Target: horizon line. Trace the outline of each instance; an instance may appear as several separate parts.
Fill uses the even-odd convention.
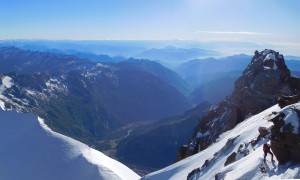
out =
[[[197,31],[194,33],[200,33],[215,34],[230,35],[265,35],[270,33],[255,32],[245,31]]]

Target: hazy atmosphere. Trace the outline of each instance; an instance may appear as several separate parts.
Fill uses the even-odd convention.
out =
[[[0,39],[4,40],[11,39],[27,39],[72,40],[185,40],[205,42],[218,42],[253,43],[258,45],[267,44],[291,55],[300,55],[300,25],[299,21],[300,17],[300,2],[297,0],[267,0],[263,1],[259,0],[153,0],[146,1],[134,0],[112,0],[108,1],[96,0],[91,0],[87,1],[83,0],[53,0],[49,1],[31,0],[26,1],[20,0],[10,0],[12,1],[0,0],[0,7],[1,14],[0,19],[1,26],[0,35]]]

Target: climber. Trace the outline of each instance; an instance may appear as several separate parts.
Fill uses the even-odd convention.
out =
[[[266,143],[263,145],[264,157],[264,161],[266,161],[266,159],[267,153],[271,154],[272,157],[271,161],[272,159],[272,163],[274,161],[273,158],[273,154],[270,150],[270,145]]]

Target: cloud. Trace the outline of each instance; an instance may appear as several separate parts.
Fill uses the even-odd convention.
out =
[[[213,34],[228,35],[265,35],[265,33],[255,32],[239,31],[198,31],[194,33],[202,33]]]

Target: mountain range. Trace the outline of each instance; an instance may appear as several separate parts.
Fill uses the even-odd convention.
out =
[[[236,72],[240,71],[241,72],[237,77],[242,74],[242,72],[250,62],[252,57],[250,55],[242,54],[237,55],[229,56],[221,58],[217,58],[197,59],[191,60],[178,66],[175,70],[180,76],[188,82],[195,87],[212,80],[217,79],[221,77],[228,76],[227,74],[232,72]],[[297,58],[293,56],[289,56],[289,58],[285,58],[287,66],[289,67],[291,71],[299,71],[300,67],[300,62]],[[290,59],[294,57],[295,59]]]
[[[0,47],[0,107],[5,110],[16,110],[20,112],[28,112],[39,116],[39,125],[52,134],[60,133],[59,137],[68,136],[87,144],[96,149],[104,151],[142,175],[179,161],[168,170],[162,170],[146,176],[143,178],[168,178],[175,177],[196,179],[202,177],[210,178],[217,175],[223,178],[230,169],[220,170],[223,166],[213,165],[214,170],[207,174],[207,163],[223,162],[224,158],[230,158],[227,153],[235,141],[234,136],[227,146],[219,145],[214,149],[221,154],[208,159],[200,159],[204,166],[189,164],[186,160],[178,161],[199,152],[208,157],[204,152],[218,142],[220,137],[223,137],[222,133],[239,126],[246,119],[275,104],[278,96],[297,95],[299,87],[298,79],[291,75],[297,75],[299,63],[295,60],[285,60],[281,54],[272,50],[256,51],[252,58],[244,54],[218,59],[211,58],[200,60],[194,60],[184,64],[176,70],[180,75],[156,62],[131,58],[127,60],[123,59],[114,61],[108,56],[90,56],[99,58],[92,61],[79,54],[68,55],[57,52],[44,52],[25,50],[14,47]],[[171,169],[179,165],[182,172],[180,176]],[[76,142],[81,150],[89,149],[89,147]],[[246,147],[249,152],[254,152],[255,148]],[[111,167],[106,164],[97,166],[112,168],[119,165]],[[112,177],[120,175],[113,170]],[[79,163],[87,164],[84,157]],[[250,141],[250,139],[240,139],[239,143],[243,141]],[[69,151],[78,151],[77,146]],[[258,118],[252,118],[251,122],[256,122]],[[97,152],[100,158],[107,158]],[[251,133],[252,140],[254,136],[254,129]],[[58,162],[58,168],[64,162]],[[92,172],[96,178],[100,175]],[[259,141],[258,148],[264,141]],[[165,171],[173,172],[171,176]],[[131,177],[138,178],[135,173]],[[289,65],[293,66],[290,72]],[[125,174],[131,171],[124,170]],[[243,158],[237,157],[236,161]],[[228,141],[221,139],[223,143]],[[273,149],[277,153],[279,149]],[[273,108],[272,110],[281,111]]]
[[[183,82],[180,78],[170,71],[159,65],[149,61],[131,60],[119,63],[107,64],[92,62],[86,59],[81,59],[74,56],[68,56],[42,52],[26,51],[12,47],[5,47],[0,49],[0,71],[8,76],[14,85],[6,90],[3,95],[6,97],[6,108],[11,109],[17,109],[21,111],[32,112],[44,118],[48,126],[56,131],[97,147],[97,141],[102,138],[112,130],[116,129],[131,123],[151,121],[182,113],[191,106],[185,96],[173,86],[175,82]],[[148,63],[150,67],[155,66],[155,72],[150,68],[146,69]],[[162,72],[165,78],[159,78]]]
[[[212,58],[202,59],[198,59],[192,60],[186,63],[181,64],[175,71],[179,74],[188,82],[196,87],[207,82],[220,77],[224,77],[224,73],[227,73],[233,71],[241,71],[248,65],[250,60],[250,56],[243,54],[239,54],[241,55],[236,55],[218,59]]]
[[[241,76],[243,71],[250,62],[251,60],[251,56],[242,54],[215,59],[217,58],[200,59],[192,60],[188,62],[182,64],[174,70],[190,85],[192,90],[188,95],[189,100],[193,103],[196,104],[206,101],[211,102],[209,103],[217,104],[222,101],[225,97],[230,95],[234,88],[234,82]],[[285,59],[286,64],[291,71],[292,75],[300,77],[299,75],[300,69],[300,61],[292,59]],[[218,87],[222,84],[222,91],[219,91]],[[294,56],[289,56],[290,58]]]
[[[201,113],[200,109],[205,110],[205,107],[192,109],[181,116],[175,117],[169,122],[175,122],[194,119],[199,125],[191,127],[186,127],[185,130],[189,129],[191,134],[193,134],[193,138],[184,142],[193,144],[186,146],[184,151],[190,151],[186,148],[196,149],[198,143],[198,139],[201,139],[201,149],[204,149],[211,144],[214,143],[221,133],[230,129],[248,117],[261,111],[275,103],[274,99],[281,94],[289,95],[294,93],[291,86],[286,87],[284,83],[278,80],[276,73],[273,75],[269,72],[267,67],[264,69],[263,61],[259,61],[261,64],[255,66],[250,63],[239,78],[232,78],[231,81],[232,89],[227,91],[228,95],[234,93],[227,98],[223,97],[219,97],[220,101],[223,100],[218,106],[215,106],[205,113],[201,114],[194,113],[190,114],[192,112],[196,112]],[[158,167],[162,164],[155,165],[157,159],[166,159],[165,162],[170,164],[171,160],[167,160],[168,154],[174,154],[174,151],[170,150],[166,153],[161,153],[160,142],[164,142],[164,148],[169,148],[169,143],[174,141],[168,133],[174,124],[166,126],[163,131],[163,126],[157,125],[156,129],[152,124],[144,126],[140,133],[133,131],[133,135],[126,138],[119,144],[120,151],[117,147],[117,155],[119,152],[120,159],[127,163],[137,162],[143,166]],[[219,95],[226,91],[227,84],[224,84],[226,78],[223,78],[223,81],[216,81],[219,83],[212,83],[213,91],[207,91],[207,95],[202,98],[209,98],[210,96]],[[149,153],[148,157],[152,157],[151,160],[144,162],[140,160],[141,155],[138,153],[128,156],[122,154],[128,154],[129,151],[126,153],[126,146],[130,146],[132,148],[138,149],[145,154]],[[279,66],[281,70],[276,69],[289,78],[289,72],[284,64]],[[143,139],[150,143],[152,148],[141,148]],[[253,92],[248,92],[247,88],[251,83],[253,87],[259,88]],[[184,141],[181,137],[185,137],[190,133],[186,132],[184,133],[180,133],[180,141]],[[268,50],[261,52],[261,58],[268,56]],[[251,78],[246,76],[246,73],[255,77],[257,74],[261,74],[249,82]],[[273,92],[275,90],[281,89],[284,85],[285,91]],[[205,86],[200,86],[199,91],[205,91]],[[268,73],[269,79],[264,79],[264,73]],[[194,152],[185,152],[188,156],[194,154]],[[161,134],[165,134],[164,136],[168,140],[163,140]],[[180,160],[180,148],[178,148],[179,158]],[[265,83],[265,85],[263,86],[257,83]],[[271,93],[267,89],[274,89]],[[222,86],[222,93],[220,90],[220,86]],[[179,129],[178,127],[177,132],[181,132]],[[272,81],[272,83],[267,83],[268,81]],[[274,51],[269,51],[273,53],[276,54]],[[255,61],[253,57],[251,61]],[[214,92],[220,92],[216,94],[215,95]],[[150,129],[150,133],[146,131]],[[133,136],[136,132],[137,136]],[[153,164],[149,163],[153,160]],[[260,90],[259,87],[264,87]],[[160,157],[165,154],[163,158]],[[271,88],[266,85],[272,86]]]
[[[218,52],[210,50],[203,49],[197,48],[180,48],[172,46],[166,46],[168,47],[160,48],[154,48],[148,49],[134,56],[135,57],[145,59],[156,60],[162,63],[173,67],[184,62],[188,61],[188,60],[202,57],[206,57],[218,55]]]

